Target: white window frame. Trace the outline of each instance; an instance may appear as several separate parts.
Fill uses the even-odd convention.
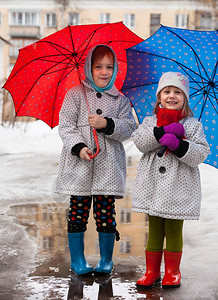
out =
[[[69,18],[69,23],[68,21],[69,25],[79,25],[79,21],[80,17],[79,13],[74,12],[70,12],[68,16]]]
[[[135,28],[135,14],[129,13],[125,14],[124,15],[124,24],[129,28]]]
[[[110,23],[110,13],[100,13],[100,24],[105,23]]]
[[[119,246],[120,250],[121,255],[122,254],[131,253],[131,250],[132,246],[130,241],[128,240],[120,240],[120,248]]]
[[[39,26],[39,16],[38,12],[34,11],[11,11],[10,14],[10,25],[13,26]]]
[[[177,27],[187,29],[188,27],[188,15],[186,14],[176,14],[175,17],[175,27]]]
[[[161,14],[157,14],[154,13],[150,14],[150,35],[152,35],[158,30],[160,26]]]
[[[45,20],[46,27],[56,27],[57,25],[57,17],[56,13],[46,13],[46,22]]]
[[[212,17],[210,13],[205,12],[201,14],[200,17],[200,28],[203,29],[209,30],[211,27]]]
[[[15,38],[11,40],[11,44],[9,48],[9,53],[10,57],[17,57],[19,53],[19,51],[18,50],[22,48],[35,42],[37,40],[35,39]]]
[[[131,223],[131,209],[122,208],[121,210],[120,208],[120,222],[123,223]]]

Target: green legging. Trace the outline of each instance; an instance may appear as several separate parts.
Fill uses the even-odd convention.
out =
[[[166,237],[166,250],[169,251],[174,252],[178,252],[182,251],[183,245],[183,236],[182,232],[183,226],[183,220],[177,220],[169,219],[153,216],[148,216],[149,218],[149,233],[147,245],[146,250],[155,252],[158,251],[162,251],[163,249],[164,238]]]

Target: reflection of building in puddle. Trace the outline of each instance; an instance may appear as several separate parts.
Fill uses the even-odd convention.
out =
[[[117,220],[117,229],[119,230],[121,238],[119,244],[119,250],[115,248],[115,255],[117,256],[119,251],[119,256],[123,257],[127,257],[130,255],[141,256],[144,248],[147,241],[148,227],[147,216],[144,214],[132,212],[131,201],[131,195],[127,195],[124,199],[117,200],[116,204]]]
[[[53,251],[58,252],[65,253],[66,249],[66,209],[59,204],[53,203],[51,204],[36,204],[18,205],[11,207],[10,215],[16,216],[18,223],[26,227],[27,232],[36,239],[38,246],[38,251],[40,255],[44,252],[49,252]]]
[[[20,224],[25,226],[28,232],[31,236],[35,237],[39,246],[39,254],[43,256],[43,253],[49,254],[52,257],[55,253],[64,254],[68,248],[67,239],[67,220],[68,208],[66,202],[63,204],[58,203],[46,204],[35,204],[19,205],[11,207],[11,215],[15,216]],[[136,173],[138,160],[138,156],[134,156],[127,155],[127,195],[125,198],[116,200],[117,228],[120,233],[120,241],[115,243],[114,257],[127,258],[130,256],[142,256],[147,239],[148,227],[147,216],[144,214],[131,212],[131,193]],[[86,234],[85,235],[85,251],[87,255],[99,254],[98,243],[98,236],[96,230],[95,222],[91,210]]]

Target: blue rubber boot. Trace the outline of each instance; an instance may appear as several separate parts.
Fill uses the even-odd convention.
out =
[[[104,274],[110,274],[112,270],[113,266],[113,262],[112,260],[114,245],[115,237],[115,233],[107,233],[99,232],[99,238],[100,256],[100,260],[96,266],[95,269],[95,273]]]
[[[94,272],[94,269],[86,262],[84,254],[84,232],[77,232],[73,233],[68,233],[68,240],[71,258],[71,270],[77,274],[78,275],[87,275],[90,273]]]

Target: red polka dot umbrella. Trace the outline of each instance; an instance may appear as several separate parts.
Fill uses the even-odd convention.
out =
[[[30,45],[19,50],[19,54],[17,60],[13,69],[3,88],[9,91],[13,99],[15,108],[16,116],[31,116],[41,120],[48,124],[52,128],[59,124],[59,113],[66,92],[75,85],[79,85],[84,78],[84,73],[83,69],[87,53],[91,47],[101,44],[109,45],[116,53],[119,66],[119,70],[115,84],[120,91],[126,74],[126,54],[125,49],[135,45],[143,40],[130,30],[121,22],[116,23],[98,24],[89,25],[69,26]]]

